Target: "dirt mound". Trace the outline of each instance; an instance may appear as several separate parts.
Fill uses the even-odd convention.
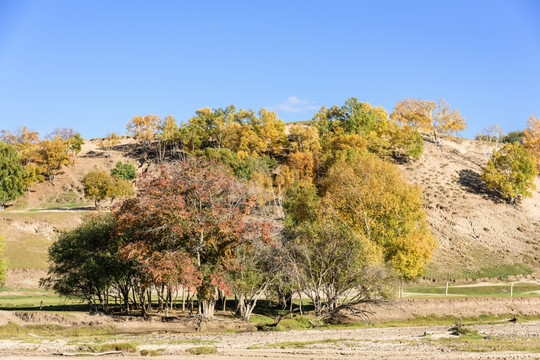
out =
[[[521,315],[536,315],[540,314],[540,297],[523,297],[521,298],[458,298],[436,299],[410,299],[387,302],[368,302],[357,306],[357,309],[362,311],[369,320],[375,323],[390,321],[399,321],[434,315],[438,317],[448,316],[463,317],[477,317],[483,315],[513,315],[519,317]],[[353,322],[358,321],[358,317],[352,317],[345,312],[341,312],[339,321],[344,322]]]

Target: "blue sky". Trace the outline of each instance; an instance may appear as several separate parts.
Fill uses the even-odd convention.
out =
[[[222,107],[232,104],[245,108],[272,107],[285,122],[310,119],[318,107],[343,103],[348,96],[382,106],[391,112],[396,102],[408,97],[436,100],[443,98],[462,113],[469,125],[465,137],[472,137],[485,126],[497,123],[506,131],[523,129],[530,114],[540,115],[540,1],[497,1],[215,1],[55,1],[0,0],[0,130],[25,125],[44,134],[58,127],[73,127],[86,138],[103,136],[114,131],[124,134],[126,122],[136,115],[155,114],[164,117],[172,113],[179,122],[186,121],[201,107]]]

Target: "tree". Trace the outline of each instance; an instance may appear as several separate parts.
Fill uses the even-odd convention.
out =
[[[335,105],[328,109],[324,107],[316,114],[313,119],[315,127],[319,130],[319,134],[323,137],[329,133],[336,132],[339,127],[344,134],[357,134],[363,136],[367,136],[371,132],[379,130],[380,132],[380,127],[385,127],[388,122],[388,113],[380,106],[375,107],[366,102],[360,102],[355,98],[348,98],[341,107]]]
[[[161,127],[161,132],[159,136],[160,141],[159,152],[159,157],[161,162],[164,158],[168,149],[172,154],[173,154],[182,147],[181,134],[177,125],[175,119],[172,115],[168,115],[165,119]]]
[[[513,143],[515,142],[522,143],[522,139],[524,135],[523,132],[524,131],[510,131],[502,140],[502,142],[507,143]]]
[[[320,151],[320,140],[318,132],[316,127],[312,126],[307,126],[299,124],[297,125],[290,125],[288,128],[289,133],[288,137],[289,141],[289,147],[292,152],[300,151],[305,152],[316,152]]]
[[[532,115],[528,119],[527,128],[523,132],[523,145],[530,155],[534,156],[536,159],[536,165],[537,169],[540,169],[540,118],[537,118]]]
[[[440,146],[442,138],[454,132],[458,134],[459,131],[465,130],[466,126],[465,120],[461,115],[458,110],[451,110],[449,104],[442,99],[439,99],[438,103],[431,101],[405,98],[407,99],[397,103],[390,117],[399,124],[408,124],[420,130],[431,134],[433,141]]]
[[[228,290],[225,274],[234,264],[236,249],[244,243],[247,247],[255,237],[265,236],[266,225],[246,220],[255,200],[246,187],[240,183],[227,171],[216,164],[193,160],[162,165],[157,173],[144,176],[138,184],[138,193],[136,197],[125,201],[114,213],[118,223],[117,232],[128,241],[123,251],[127,258],[134,259],[142,265],[149,257],[167,252],[183,254],[184,263],[177,265],[182,272],[189,268],[189,273],[185,277],[190,281],[189,285],[196,287],[201,314],[209,318],[213,318],[216,289]]]
[[[388,152],[392,159],[399,163],[406,163],[418,159],[423,151],[423,140],[421,134],[416,129],[409,125],[404,125],[400,126],[396,124],[392,124],[389,128],[389,138],[388,149],[383,150]]]
[[[61,138],[58,134],[53,140],[43,140],[39,145],[38,151],[39,161],[39,166],[43,169],[43,173],[48,180],[53,181],[55,177],[61,170],[62,166],[72,164],[73,156],[69,154],[67,142],[61,139]]]
[[[126,161],[127,162],[120,162],[120,161],[116,163],[115,168],[110,171],[111,176],[130,181],[134,180],[136,177],[136,170],[135,166],[131,163]]]
[[[498,124],[494,124],[488,127],[483,127],[482,132],[480,136],[477,136],[477,139],[485,139],[485,141],[492,142],[496,142],[497,145],[505,135],[503,130],[502,129]]]
[[[4,209],[5,202],[15,200],[24,193],[25,187],[25,179],[27,175],[23,166],[21,165],[19,156],[16,148],[11,145],[0,141],[0,211]]]
[[[104,138],[100,139],[97,144],[99,148],[108,152],[108,156],[110,156],[111,151],[114,146],[120,144],[120,138],[116,132],[112,132],[114,133],[109,134]]]
[[[532,156],[518,143],[507,143],[501,150],[494,150],[492,155],[484,169],[481,178],[485,183],[487,187],[495,192],[502,198],[514,205],[521,197],[528,197],[532,196],[530,190],[535,188],[534,179],[538,172],[535,166],[536,158]]]
[[[430,259],[436,244],[431,234],[422,205],[421,191],[419,187],[407,184],[401,177],[398,168],[371,155],[357,158],[355,162],[349,163],[341,159],[330,169],[322,184],[324,196],[321,200],[321,206],[329,212],[331,216],[337,218],[352,229],[363,242],[365,254],[377,260],[385,262],[405,280],[413,279],[421,275]]]
[[[129,308],[129,285],[132,275],[132,264],[121,259],[119,249],[122,239],[113,235],[113,230],[115,226],[115,218],[109,213],[104,213],[84,219],[83,223],[75,229],[61,233],[59,237],[51,246],[48,251],[50,264],[46,278],[40,279],[40,285],[53,290],[63,296],[87,299],[91,307],[97,298],[104,312],[108,312],[108,297],[109,291],[113,286],[119,289],[123,298],[125,310]]]
[[[119,198],[125,198],[133,195],[134,193],[133,186],[127,181],[121,178],[112,176],[103,170],[92,170],[83,177],[82,182],[84,189],[85,198],[95,201],[94,202],[97,209],[101,201],[108,199],[112,200]]]
[[[132,118],[133,119],[126,124],[127,133],[130,135],[133,135],[144,148],[149,148],[152,141],[157,134],[160,128],[162,121],[158,116],[154,115],[145,115],[144,117],[140,116],[136,116]]]

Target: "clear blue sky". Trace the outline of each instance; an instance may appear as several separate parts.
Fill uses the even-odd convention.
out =
[[[246,108],[272,107],[285,122],[310,119],[319,106],[338,104],[353,96],[391,111],[396,102],[408,96],[431,100],[443,98],[462,113],[469,125],[464,135],[471,138],[483,127],[497,122],[505,131],[523,129],[530,114],[540,115],[540,1],[304,1],[112,1],[0,0],[0,129],[27,125],[43,135],[57,127],[74,127],[86,138],[98,137],[114,131],[124,133],[126,122],[136,115],[155,114],[163,117],[172,113],[179,122],[186,121],[201,107],[221,107],[231,104]]]

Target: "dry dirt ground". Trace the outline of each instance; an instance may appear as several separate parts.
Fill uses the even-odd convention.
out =
[[[458,338],[447,333],[448,326],[424,326],[417,327],[375,328],[343,330],[320,330],[273,332],[253,332],[230,334],[201,335],[195,334],[167,334],[151,333],[144,336],[135,336],[128,340],[139,342],[138,351],[163,349],[159,358],[167,359],[195,357],[186,351],[194,346],[193,342],[198,341],[209,344],[217,350],[217,354],[196,356],[205,359],[338,359],[346,358],[363,359],[534,359],[540,358],[540,353],[531,353],[519,351],[499,351],[473,352],[463,351],[440,342],[441,339]],[[58,359],[57,353],[75,353],[80,351],[81,345],[63,340],[35,340],[28,342],[13,340],[0,340],[0,354],[2,358],[15,359],[31,358],[36,360],[45,359]],[[501,336],[525,339],[532,345],[540,347],[540,322],[470,326],[487,338]],[[292,341],[297,342],[308,341],[315,343],[302,348],[279,347],[271,344]],[[132,354],[121,354],[123,359],[140,359],[145,357]],[[100,358],[117,358],[121,355]]]
[[[95,336],[70,338],[44,336],[32,334],[30,328],[26,327],[24,339],[16,338],[0,340],[0,357],[11,359],[31,358],[36,360],[60,358],[52,354],[89,352],[89,346],[101,343],[132,343],[137,345],[137,352],[120,354],[103,358],[141,359],[140,351],[159,351],[159,358],[167,359],[195,357],[187,349],[199,346],[210,346],[216,349],[216,354],[196,356],[206,359],[338,359],[346,358],[371,359],[540,359],[540,321],[523,322],[518,318],[517,322],[505,320],[492,324],[470,325],[469,329],[478,332],[481,352],[467,348],[468,340],[448,333],[451,323],[443,326],[387,327],[291,331],[256,332],[253,324],[238,321],[221,319],[211,322],[202,322],[195,317],[189,318],[185,317],[174,323],[163,323],[158,316],[149,321],[138,318],[114,317],[76,313],[4,312],[0,312],[0,325],[11,323],[19,325],[58,325],[66,327],[86,326],[106,328],[114,326],[114,334],[106,337]],[[540,314],[540,298],[524,298],[502,299],[476,298],[472,299],[410,299],[363,308],[375,314],[373,320],[379,321],[408,319],[415,315],[433,315],[442,316],[450,314],[462,317],[481,314]],[[515,348],[510,351],[514,342],[525,348]],[[227,333],[225,329],[234,330],[236,333]]]

